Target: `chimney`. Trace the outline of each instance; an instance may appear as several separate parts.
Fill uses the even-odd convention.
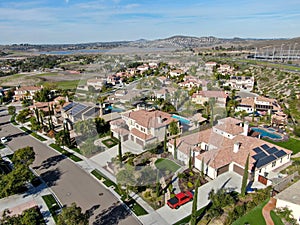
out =
[[[246,121],[245,120],[243,130],[243,134],[244,136],[248,136],[249,124],[249,123],[250,122]]]
[[[242,144],[240,142],[236,142],[234,145],[233,152],[236,153],[238,152],[240,148],[240,144]]]
[[[160,115],[158,118],[157,116],[158,119],[158,123],[161,124],[162,123],[162,119]]]

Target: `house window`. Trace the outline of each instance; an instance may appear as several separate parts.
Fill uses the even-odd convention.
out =
[[[281,158],[280,161],[281,164],[282,162],[283,158]]]
[[[262,169],[259,169],[259,173],[263,172],[262,171]]]
[[[275,161],[273,162],[272,163],[272,167],[276,166],[276,161]]]

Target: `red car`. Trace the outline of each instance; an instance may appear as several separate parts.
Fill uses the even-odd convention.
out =
[[[193,194],[189,191],[185,191],[187,192],[181,192],[175,195],[176,196],[172,198],[167,201],[167,203],[170,208],[174,208],[177,209],[182,205],[192,200],[193,198]]]

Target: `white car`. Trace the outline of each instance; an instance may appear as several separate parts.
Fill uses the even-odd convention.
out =
[[[1,137],[1,143],[3,144],[9,141],[8,140],[6,137],[5,137]]]

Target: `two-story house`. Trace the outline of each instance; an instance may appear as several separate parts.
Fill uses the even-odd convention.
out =
[[[225,172],[232,171],[242,176],[243,176],[244,171],[247,158],[249,155],[249,168],[247,168],[249,175],[250,173],[249,180],[258,181],[266,185],[270,184],[269,176],[270,172],[290,161],[291,151],[277,146],[260,139],[255,138],[248,135],[249,126],[247,122],[243,123],[242,121],[232,118],[219,119],[217,124],[212,128],[193,134],[179,138],[176,142],[176,149],[174,145],[175,141],[171,140],[168,144],[168,150],[173,154],[177,154],[177,158],[187,165],[191,157],[195,167],[196,168],[201,171],[203,169],[205,174],[213,179]]]
[[[22,101],[24,99],[33,99],[34,96],[36,92],[41,91],[43,87],[41,85],[40,87],[36,86],[24,86],[22,87],[17,87],[15,91],[14,90],[14,95],[13,97],[14,101]]]
[[[227,99],[227,94],[223,91],[198,91],[192,95],[192,102],[196,103],[197,104],[204,104],[204,102],[209,102],[211,98],[212,99],[213,99],[216,105],[223,107],[227,106],[226,105]]]
[[[122,118],[114,121],[110,122],[112,132],[114,137],[118,138],[120,137],[122,141],[130,140],[144,147],[149,144],[160,142],[164,140],[165,135],[169,135],[169,125],[174,121],[180,130],[180,125],[178,119],[172,118],[171,114],[156,110],[152,110],[148,111],[143,109],[139,110],[126,112],[122,114]]]

